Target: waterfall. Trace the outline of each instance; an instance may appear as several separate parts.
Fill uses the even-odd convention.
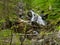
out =
[[[33,14],[32,15],[31,21],[34,21],[35,13],[31,10],[29,11]]]
[[[31,10],[29,11],[33,14],[32,15],[31,21],[35,21],[35,19],[37,23],[41,25],[46,25],[44,20],[43,20],[41,16],[35,13]],[[37,16],[37,21],[36,19]]]

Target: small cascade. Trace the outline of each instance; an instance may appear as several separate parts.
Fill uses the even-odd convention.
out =
[[[31,21],[34,21],[41,25],[46,25],[45,21],[42,19],[42,17],[35,13],[31,10],[32,16]]]

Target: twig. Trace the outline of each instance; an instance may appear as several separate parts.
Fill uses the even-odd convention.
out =
[[[11,29],[11,38],[10,45],[12,45],[13,33]]]

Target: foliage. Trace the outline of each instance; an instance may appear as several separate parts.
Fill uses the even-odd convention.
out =
[[[42,31],[40,33],[41,38],[43,35],[48,35],[51,34],[53,32],[53,26],[57,30],[59,31],[60,30],[60,25],[59,24],[58,25],[56,25],[58,21],[59,22],[60,21],[60,0],[0,0],[0,28],[2,27],[2,25],[6,22],[6,19],[9,19],[13,25],[9,28],[8,29],[5,29],[3,30],[3,29],[0,29],[0,39],[3,39],[9,37],[8,39],[11,37],[11,29],[13,30],[13,28],[15,28],[14,31],[16,31],[16,28],[18,32],[21,32],[24,33],[26,31],[26,28],[27,28],[27,30],[33,30],[31,25],[31,26],[25,23],[20,23],[20,21],[19,20],[17,21],[18,16],[16,11],[17,11],[17,8],[16,8],[18,4],[18,2],[22,2],[24,6],[24,10],[25,10],[25,12],[27,12],[30,9],[34,10],[34,11],[40,15],[41,11],[44,10],[44,15],[48,14],[48,18],[46,18],[46,21],[49,21],[50,22],[50,24],[53,24],[51,26],[48,27],[47,25],[47,28],[50,28],[46,30],[46,27],[43,27],[42,26],[40,28],[44,28],[44,29],[39,29],[39,31]],[[27,42],[28,44],[31,44],[30,40],[27,40],[26,42],[23,43],[26,43]],[[20,42],[19,41],[15,42],[16,43],[16,45],[20,45]],[[52,29],[52,32],[49,32],[51,28]],[[15,23],[18,22],[19,24],[16,25]],[[15,36],[19,38],[20,36]],[[14,37],[14,40],[17,39]],[[1,45],[5,45],[2,43]],[[0,42],[3,42],[0,40]],[[28,33],[29,31],[27,31]],[[13,45],[15,45],[14,43]],[[31,31],[30,32],[31,33]],[[26,13],[25,13],[26,14]],[[25,16],[25,15],[24,15]],[[59,25],[59,26],[58,26]],[[55,26],[55,27],[54,26]],[[14,32],[13,32],[14,33]],[[8,44],[7,44],[8,45]]]

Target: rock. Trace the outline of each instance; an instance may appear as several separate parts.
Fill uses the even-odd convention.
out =
[[[60,37],[60,31],[58,31],[57,36],[59,39]]]

